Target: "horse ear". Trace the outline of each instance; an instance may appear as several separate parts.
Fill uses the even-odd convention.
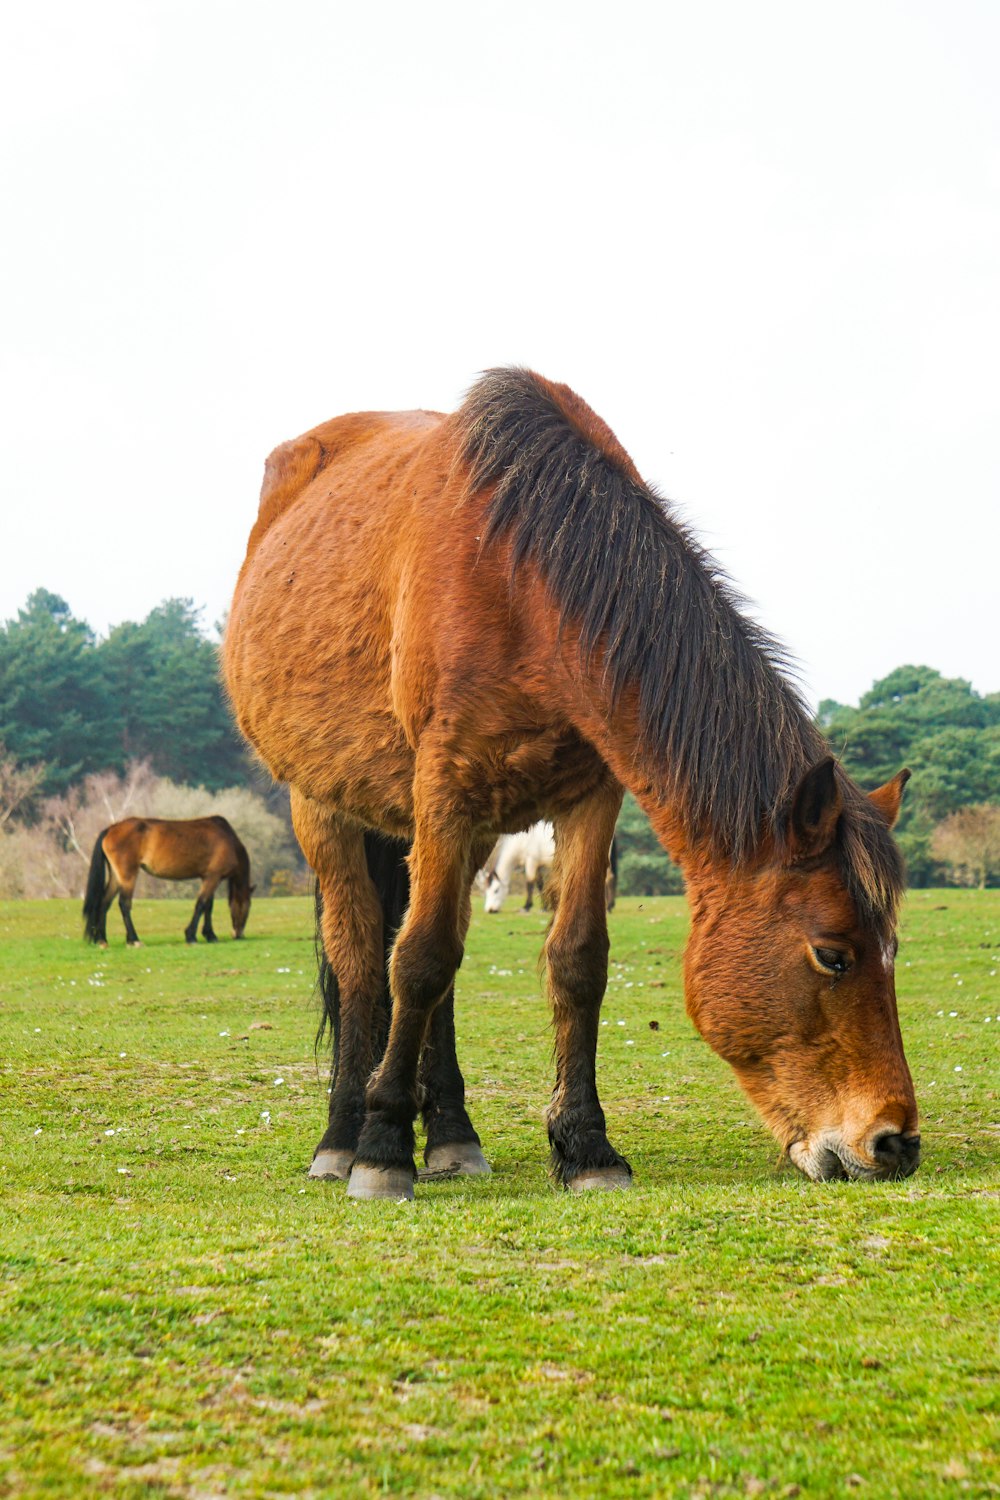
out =
[[[869,793],[869,798],[884,819],[888,827],[892,828],[896,823],[900,810],[904,788],[912,774],[908,768],[903,768],[896,776],[882,786]]]
[[[843,804],[836,776],[836,762],[832,756],[823,759],[803,775],[793,795],[788,830],[788,840],[791,863],[817,857],[827,849],[833,840]]]

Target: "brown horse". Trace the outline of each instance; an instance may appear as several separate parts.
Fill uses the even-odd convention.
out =
[[[246,849],[226,819],[219,815],[189,820],[171,820],[151,818],[127,818],[108,827],[98,836],[92,856],[83,908],[86,939],[103,947],[107,947],[106,915],[117,892],[129,946],[140,946],[131,914],[133,894],[139,870],[167,880],[202,879],[193,915],[185,931],[186,942],[194,944],[202,917],[204,941],[218,941],[212,923],[213,896],[220,882],[226,877],[234,938],[243,937],[251,902],[250,866]]]
[[[352,1197],[411,1196],[415,1113],[430,1079],[427,1167],[485,1171],[454,1056],[452,983],[463,954],[471,880],[498,835],[546,818],[556,825],[555,914],[544,946],[555,1025],[556,1083],[547,1119],[556,1173],[571,1188],[627,1187],[632,1171],[608,1140],[595,1082],[598,1017],[607,977],[606,863],[624,786],[631,789],[686,878],[693,924],[685,962],[686,1007],[700,1032],[728,1063],[794,1162],[812,1178],[900,1176],[918,1164],[917,1111],[897,1018],[893,965],[903,865],[891,835],[907,771],[866,797],[831,758],[771,639],[743,614],[714,564],[642,478],[607,426],[568,388],[518,369],[488,372],[456,413],[355,414],[331,421],[272,453],[228,625],[223,668],[241,728],[278,778],[289,781],[297,836],[318,877],[337,1060],[328,1129],[315,1153],[312,1175],[349,1175]],[[383,954],[402,918],[390,955],[391,1025],[380,1061],[386,1011]],[[409,898],[401,897],[407,843]]]

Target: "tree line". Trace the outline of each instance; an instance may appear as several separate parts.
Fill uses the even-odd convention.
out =
[[[118,624],[101,640],[60,596],[40,588],[0,631],[0,745],[5,746],[6,804],[0,807],[0,834],[14,822],[29,825],[44,804],[68,798],[98,772],[127,780],[137,763],[169,786],[202,789],[202,797],[241,787],[265,797],[271,811],[288,822],[284,800],[273,792],[235,730],[219,680],[216,642],[206,634],[191,599],[166,599],[142,621]],[[979,696],[964,679],[948,678],[927,666],[902,666],[874,685],[855,707],[825,699],[817,717],[833,751],[863,788],[878,786],[907,764],[913,772],[897,831],[913,885],[927,885],[949,879],[980,885],[1000,879],[1000,693]],[[682,890],[680,874],[663,852],[635,800],[627,795],[619,823],[619,888],[625,893],[652,895]]]
[[[74,617],[65,599],[40,588],[0,631],[0,741],[19,764],[43,767],[42,789],[46,795],[61,795],[88,774],[109,769],[123,775],[131,762],[147,762],[157,774],[178,783],[201,785],[212,791],[247,782],[252,773],[250,759],[232,723],[219,680],[216,645],[201,630],[198,611],[190,599],[167,599],[139,623],[123,622],[99,640],[88,624]]]
[[[818,722],[833,751],[850,775],[866,790],[881,785],[906,765],[912,772],[896,833],[905,857],[910,885],[923,886],[947,882],[984,885],[1000,881],[1000,693],[979,696],[965,679],[947,678],[928,666],[902,666],[874,684],[855,707],[827,699],[819,705]],[[627,795],[619,826],[623,869],[621,887],[627,892],[658,894],[681,889],[679,872],[666,861],[639,807]]]

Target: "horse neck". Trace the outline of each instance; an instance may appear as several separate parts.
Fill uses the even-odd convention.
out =
[[[558,683],[551,673],[547,679],[573,727],[588,741],[643,808],[660,842],[689,880],[725,879],[735,862],[745,868],[767,857],[779,810],[785,806],[801,774],[827,750],[820,736],[791,698],[747,742],[754,775],[747,775],[747,764],[734,754],[728,772],[715,771],[713,796],[707,814],[693,810],[686,792],[685,767],[652,746],[641,725],[638,690],[627,689],[615,699],[609,691],[601,653],[582,654],[575,633],[561,625],[550,603],[546,650],[550,660],[562,663]],[[724,700],[719,683],[701,683],[701,693],[720,697],[713,716],[719,725],[744,711],[739,701]]]

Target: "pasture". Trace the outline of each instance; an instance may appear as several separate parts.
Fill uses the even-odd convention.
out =
[[[244,943],[234,944],[221,917],[217,946],[184,946],[188,901],[136,902],[143,948],[127,951],[117,920],[106,953],[83,946],[77,903],[11,903],[0,906],[0,1134],[0,1493],[12,1495],[246,1496],[949,1496],[998,1494],[998,1378],[1000,1355],[1000,892],[914,891],[904,907],[897,979],[902,1027],[922,1114],[923,1166],[905,1183],[809,1183],[784,1162],[725,1067],[685,1019],[678,964],[687,918],[682,899],[622,900],[612,918],[612,969],[597,1059],[610,1136],[637,1171],[633,1192],[571,1196],[550,1186],[542,1114],[551,1083],[551,1032],[535,965],[547,917],[476,913],[458,985],[457,1024],[471,1112],[494,1170],[493,1178],[419,1185],[414,1203],[349,1203],[343,1185],[305,1179],[325,1117],[327,1059],[315,1065],[312,914],[307,900],[255,902]]]

